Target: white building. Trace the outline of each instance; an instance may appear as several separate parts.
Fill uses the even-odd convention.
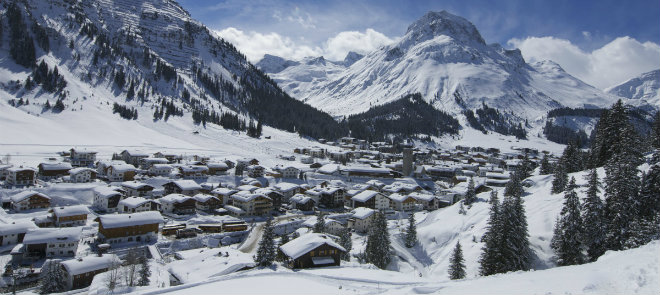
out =
[[[125,198],[125,192],[122,188],[114,186],[103,186],[94,188],[94,195],[93,206],[100,211],[109,213],[118,211],[118,204],[121,199]]]
[[[29,230],[25,235],[23,242],[24,246],[23,252],[23,256],[32,258],[39,257],[72,257],[76,255],[77,250],[82,231],[82,227],[71,227],[69,228],[41,228]]]
[[[5,178],[5,187],[11,188],[12,187],[20,187],[33,186],[35,182],[36,169],[31,168],[15,167],[11,167],[5,170],[7,174]]]
[[[111,164],[107,170],[106,175],[109,181],[113,182],[130,181],[134,178],[136,171],[135,167],[131,165],[127,164]]]
[[[152,176],[168,176],[171,172],[173,168],[171,165],[167,164],[154,164],[149,168],[147,173]]]
[[[369,229],[374,218],[376,211],[370,208],[361,207],[353,210],[353,215],[348,220],[348,227],[356,231],[357,232],[366,233]]]
[[[125,197],[134,197],[132,196],[141,197],[146,197],[151,196],[151,192],[153,191],[154,187],[148,184],[136,181],[125,181],[121,185],[125,192]]]
[[[263,166],[257,165],[250,165],[246,167],[247,176],[253,178],[263,177],[264,175],[265,169]]]
[[[11,196],[10,198],[13,210],[18,212],[28,210],[50,208],[50,197],[42,193],[34,191],[29,190],[27,191],[23,191]]]
[[[142,197],[129,197],[119,201],[118,207],[120,213],[135,213],[148,211],[157,210],[157,207],[153,201]]]
[[[93,169],[85,167],[77,167],[79,168],[74,168],[70,170],[69,171],[68,182],[75,183],[85,183],[94,181],[96,178],[97,172]]]
[[[22,243],[26,232],[32,229],[36,229],[37,227],[33,222],[29,221],[25,221],[21,222],[16,222],[5,224],[0,225],[0,246],[13,245],[20,243]]]
[[[414,198],[408,195],[396,193],[391,193],[388,197],[390,200],[390,205],[391,209],[399,211],[412,211],[416,209],[417,202]]]
[[[84,150],[77,150],[73,148],[70,151],[69,161],[73,167],[89,167],[93,166],[96,160],[96,156],[97,152],[90,151]]]
[[[351,198],[352,202],[352,207],[354,208],[361,207],[365,207],[378,210],[384,210],[390,208],[390,202],[388,198],[383,194],[376,191],[370,190],[366,190],[359,193]]]
[[[278,172],[282,175],[282,178],[287,178],[296,179],[298,178],[301,171],[301,170],[295,167],[291,166],[284,167],[280,166],[277,166],[274,170]]]

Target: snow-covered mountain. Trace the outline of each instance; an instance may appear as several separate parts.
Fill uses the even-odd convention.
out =
[[[77,1],[55,0],[14,0],[4,2],[0,10],[0,92],[4,101],[36,116],[64,116],[73,111],[87,112],[90,108],[99,109],[112,115],[114,103],[120,104],[122,117],[150,124],[155,121],[165,124],[170,115],[186,118],[190,125],[211,122],[219,123],[223,114],[236,115],[245,122],[253,120],[281,129],[318,137],[340,136],[337,123],[329,116],[291,98],[275,83],[255,67],[231,44],[216,35],[190,16],[175,0],[87,0]],[[57,100],[62,102],[54,113],[49,109]]]
[[[342,115],[364,112],[372,106],[389,102],[409,93],[418,92],[437,108],[455,114],[461,113],[466,109],[477,109],[485,102],[489,106],[514,114],[522,119],[535,119],[552,109],[560,107],[603,107],[611,105],[615,101],[615,96],[604,93],[565,72],[558,64],[549,61],[531,64],[526,63],[519,50],[507,50],[496,44],[487,44],[475,26],[464,18],[443,11],[428,13],[409,26],[405,35],[397,42],[374,51],[352,63],[340,62],[309,65],[304,62],[280,62],[276,72],[264,62],[257,64],[294,97],[334,115]]]
[[[645,100],[648,104],[659,106],[660,104],[660,69],[644,73],[637,77],[631,79],[616,86],[606,89],[606,92],[615,95],[626,98],[638,100]]]

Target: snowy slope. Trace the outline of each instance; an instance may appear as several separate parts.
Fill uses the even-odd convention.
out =
[[[637,100],[644,100],[651,105],[660,106],[660,69],[641,74],[640,76],[631,79],[616,86],[606,89],[608,93],[622,97]]]
[[[291,64],[283,70],[274,73],[267,67],[261,67],[295,97],[334,115],[343,115],[366,111],[371,106],[385,103],[397,99],[405,94],[419,92],[437,108],[457,114],[466,109],[480,108],[482,102],[505,111],[510,111],[522,118],[535,119],[551,109],[563,106],[574,107],[608,107],[616,98],[589,85],[570,75],[553,62],[527,64],[518,50],[506,50],[497,44],[487,45],[475,26],[465,19],[443,11],[428,13],[408,27],[407,32],[400,41],[374,51],[338,72],[324,68],[326,75],[315,75],[302,63],[295,65]]]

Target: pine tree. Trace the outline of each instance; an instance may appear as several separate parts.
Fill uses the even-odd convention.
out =
[[[457,243],[450,259],[449,274],[450,279],[455,280],[459,279],[463,279],[466,277],[466,273],[463,255],[461,247],[460,242]]]
[[[552,173],[552,167],[549,162],[548,155],[546,154],[544,154],[540,164],[540,175],[547,175]]]
[[[138,286],[148,286],[150,282],[151,271],[149,263],[149,260],[143,255],[138,259],[140,264],[140,267],[138,275],[139,277],[138,282]]]
[[[555,167],[554,173],[554,177],[552,183],[552,187],[551,191],[554,195],[555,194],[565,191],[564,190],[568,181],[568,176],[565,165],[566,164],[561,161],[559,161]]]
[[[275,261],[282,262],[284,262],[287,258],[287,256],[278,248],[276,256]],[[290,241],[289,236],[285,234],[285,235],[282,236],[279,245],[280,247]]]
[[[352,242],[351,235],[348,229],[344,228],[339,232],[339,244],[347,251],[341,254],[341,259],[346,261],[350,261],[350,252],[352,248]]]
[[[59,260],[47,260],[42,267],[41,282],[39,292],[41,294],[57,293],[65,291],[67,287],[63,271]]]
[[[319,213],[317,215],[317,219],[315,224],[314,225],[313,232],[316,233],[321,233],[325,232],[325,216],[322,211],[321,213],[319,210]]]
[[[485,244],[482,248],[482,253],[480,257],[480,274],[486,276],[501,272],[502,267],[501,263],[501,254],[499,250],[500,240],[501,236],[500,232],[501,228],[500,223],[501,219],[500,216],[499,201],[497,191],[493,190],[491,193],[490,202],[490,212],[486,230],[482,239]]]
[[[583,228],[583,242],[586,249],[589,261],[593,262],[605,252],[604,236],[606,232],[605,228],[606,224],[603,219],[604,213],[604,206],[599,194],[600,183],[596,169],[594,167],[588,176],[588,188],[587,193],[582,210]]]
[[[514,196],[521,197],[523,194],[523,189],[521,181],[520,173],[518,172],[514,172],[513,174],[512,172],[510,179],[507,183],[505,187],[504,195]]]
[[[583,253],[582,236],[582,220],[580,212],[580,204],[579,199],[575,190],[577,186],[575,183],[575,178],[571,178],[566,190],[564,197],[565,198],[558,222],[556,225],[556,231],[553,237],[552,245],[557,257],[557,264],[563,266],[581,264],[585,262],[585,258]]]
[[[501,254],[503,268],[503,272],[522,270],[529,269],[531,258],[531,251],[529,248],[529,239],[526,216],[522,198],[520,191],[514,189],[508,194],[505,192],[504,200],[501,207],[499,216],[500,220],[499,227],[499,231],[501,235],[499,239],[499,250]]]
[[[271,265],[276,257],[275,252],[274,235],[272,223],[270,217],[266,222],[264,226],[262,237],[259,243],[257,254],[254,259],[258,267],[259,266],[266,267]]]
[[[368,236],[365,254],[367,262],[369,262],[382,269],[387,267],[391,260],[389,234],[387,228],[387,222],[384,215],[377,211],[374,216]]]
[[[411,212],[408,219],[409,223],[405,236],[405,245],[408,249],[409,248],[413,247],[418,242],[417,238],[417,234],[416,225],[414,214],[415,213]]]
[[[649,220],[660,213],[660,149],[656,149],[653,155],[650,168],[647,174],[643,175],[639,197],[638,212],[640,217]]]
[[[652,129],[650,139],[651,137],[651,147],[655,148],[656,149],[660,149],[660,111],[657,111],[654,117],[654,119],[652,125]]]
[[[470,205],[476,201],[476,195],[475,186],[473,178],[470,178],[469,183],[468,181],[468,186],[466,194],[464,200],[465,205],[469,205],[467,206],[470,207],[472,206]]]

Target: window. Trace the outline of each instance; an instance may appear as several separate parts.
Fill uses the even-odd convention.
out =
[[[325,255],[325,251],[324,250],[320,250],[319,253],[320,257],[321,256]]]
[[[310,254],[311,257],[314,257],[315,255],[315,251],[311,251]]]

